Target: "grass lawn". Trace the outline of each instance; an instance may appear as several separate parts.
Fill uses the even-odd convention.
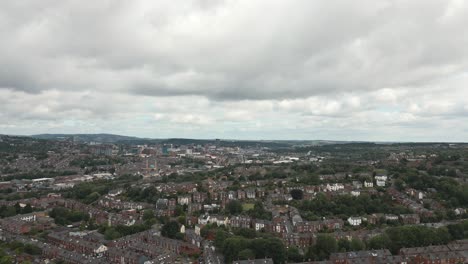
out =
[[[242,205],[243,211],[247,211],[254,208],[254,204],[252,203],[245,203],[243,204]]]

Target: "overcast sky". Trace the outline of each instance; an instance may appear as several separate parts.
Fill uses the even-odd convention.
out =
[[[176,137],[252,139],[311,139],[393,141],[468,141],[468,1],[458,0],[367,1],[299,0],[147,0],[95,0],[91,1],[45,0],[0,0],[0,134],[73,133],[109,133],[158,138]]]

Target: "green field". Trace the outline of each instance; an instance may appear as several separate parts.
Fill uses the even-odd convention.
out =
[[[254,204],[252,203],[245,203],[243,204],[242,205],[243,211],[247,211],[254,208]]]

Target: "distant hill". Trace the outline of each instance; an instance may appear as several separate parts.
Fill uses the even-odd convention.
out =
[[[215,144],[225,147],[234,147],[238,146],[243,147],[264,147],[276,149],[288,148],[302,146],[320,146],[334,144],[346,144],[354,142],[338,141],[316,140],[243,140],[221,139],[220,140],[214,139],[200,139],[178,138],[159,139],[149,138],[142,138],[129,136],[125,136],[112,134],[101,133],[99,134],[41,134],[29,136],[33,138],[49,140],[73,140],[77,142],[89,142],[110,143],[131,144],[135,145],[152,144],[163,144],[184,145],[188,145],[192,144],[196,145]]]
[[[255,146],[275,148],[283,148],[292,146],[295,141],[283,141],[251,140],[227,140],[223,139],[219,140],[213,139],[196,139],[180,138],[158,139],[143,138],[110,134],[106,134],[44,134],[32,135],[31,138],[50,140],[73,140],[79,142],[88,142],[111,143],[134,144],[168,144],[179,145],[198,144],[202,145],[207,144],[218,144],[225,147],[240,146],[246,147],[249,146]]]
[[[64,140],[71,139],[75,141],[82,142],[90,142],[111,143],[115,143],[123,141],[141,140],[141,138],[126,136],[111,134],[39,134],[37,135],[32,135],[31,137],[40,139],[57,140]]]

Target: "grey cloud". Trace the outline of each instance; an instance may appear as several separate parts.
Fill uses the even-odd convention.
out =
[[[187,1],[158,0],[114,1],[97,0],[90,3],[77,0],[53,1],[30,1],[0,1],[0,128],[15,131],[28,126],[28,122],[43,122],[44,127],[54,128],[65,123],[87,124],[92,131],[107,126],[120,126],[114,120],[130,123],[126,131],[145,131],[146,137],[162,126],[168,134],[186,129],[183,124],[192,124],[193,132],[203,136],[211,130],[236,136],[237,132],[261,137],[264,130],[280,136],[284,133],[303,138],[318,128],[323,131],[316,135],[327,135],[327,131],[342,138],[343,130],[358,135],[371,135],[374,128],[384,137],[391,137],[396,128],[409,129],[426,128],[442,122],[448,128],[454,120],[466,120],[468,100],[466,70],[468,66],[468,36],[465,29],[468,22],[468,3],[461,1],[431,0],[401,1],[396,0],[372,1],[245,0],[241,1],[191,0]],[[456,136],[462,138],[465,127],[461,125]],[[436,137],[438,129],[430,135]]]
[[[419,86],[466,69],[468,54],[468,36],[463,33],[468,17],[466,4],[449,13],[450,2],[444,1],[383,2],[365,1],[361,3],[326,1],[242,1],[236,2],[190,1],[182,4],[171,1],[96,1],[91,5],[78,1],[63,1],[57,4],[2,4],[4,41],[0,46],[8,59],[0,63],[2,68],[16,70],[0,72],[0,82],[2,86],[29,92],[52,89],[76,90],[85,89],[108,90],[117,89],[129,93],[158,96],[171,95],[201,95],[216,99],[254,99],[295,98],[340,92],[373,90],[396,86]],[[195,74],[187,77],[187,71]],[[143,76],[134,75],[139,71]]]

